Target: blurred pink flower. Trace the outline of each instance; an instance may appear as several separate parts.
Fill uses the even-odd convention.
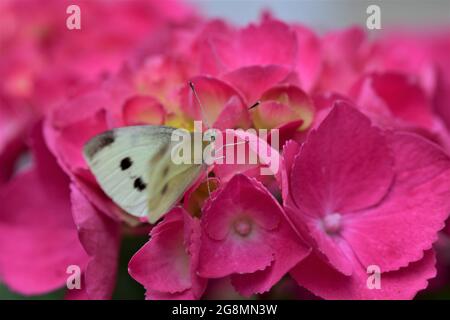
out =
[[[31,143],[34,164],[32,168],[26,169],[18,174],[6,185],[0,188],[0,199],[2,206],[0,213],[0,277],[5,284],[15,291],[28,295],[45,293],[56,289],[65,285],[68,275],[65,270],[71,265],[77,265],[84,269],[87,261],[87,256],[78,239],[77,229],[72,217],[70,199],[69,180],[59,167],[46,146],[41,133],[41,126],[37,126],[32,132]]]
[[[325,34],[321,40],[323,60],[322,65],[322,71],[319,78],[317,88],[321,91],[331,91],[345,95],[353,84],[360,76],[364,69],[370,49],[370,45],[365,32],[361,27],[356,26],[340,30],[332,31]]]
[[[87,299],[110,299],[115,288],[117,267],[121,236],[120,228],[120,224],[105,215],[93,206],[77,187],[71,183],[71,201],[73,218],[77,228],[79,240],[89,258],[83,272],[83,284],[80,290],[69,291],[68,298],[76,298],[78,294]]]
[[[27,129],[45,115],[76,93],[105,75],[119,71],[122,67],[124,62],[138,52],[146,39],[160,34],[176,26],[188,24],[197,19],[192,9],[174,0],[164,2],[140,0],[110,2],[106,0],[91,1],[87,0],[75,1],[81,11],[81,30],[69,30],[66,26],[66,8],[75,3],[67,0],[48,0],[43,6],[40,0],[19,0],[3,2],[0,12],[0,44],[2,55],[0,62],[0,78],[4,81],[0,82],[0,124],[2,128],[0,135],[0,159],[12,164],[18,157],[23,149],[23,143],[27,135]],[[0,176],[0,182],[7,179],[12,175],[14,166],[9,164]],[[154,40],[152,50],[156,52],[163,50],[163,42]],[[103,17],[108,17],[108,23],[98,23]]]

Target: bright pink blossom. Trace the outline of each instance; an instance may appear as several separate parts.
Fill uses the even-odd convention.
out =
[[[202,233],[200,253],[199,276],[210,278],[218,278],[230,275],[232,283],[239,292],[245,295],[264,292],[270,289],[291,268],[308,254],[308,249],[296,236],[290,225],[285,219],[283,209],[263,185],[243,175],[236,175],[223,189],[217,192],[205,206],[202,218]]]

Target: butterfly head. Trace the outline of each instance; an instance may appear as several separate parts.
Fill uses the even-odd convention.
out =
[[[206,131],[205,132],[203,136],[203,140],[205,141],[209,141],[214,142],[218,139],[219,133],[219,131],[217,129],[211,128]]]

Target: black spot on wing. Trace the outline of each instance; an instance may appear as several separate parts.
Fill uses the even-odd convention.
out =
[[[166,166],[163,170],[162,172],[163,176],[163,177],[167,176],[169,170],[169,166]]]
[[[93,158],[96,153],[97,153],[104,148],[112,144],[115,140],[115,138],[114,131],[110,130],[109,130],[95,137],[88,142],[85,148],[85,152],[86,154],[89,158]]]
[[[131,159],[129,158],[131,157],[127,157],[123,159],[122,159],[120,163],[120,167],[122,171],[124,171],[131,167],[133,163]]]
[[[134,180],[134,185],[133,183],[134,188],[140,191],[143,191],[146,187],[147,185],[143,182],[141,178],[140,177]]]

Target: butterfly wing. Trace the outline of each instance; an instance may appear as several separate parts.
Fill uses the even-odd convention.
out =
[[[205,165],[189,165],[185,170],[166,180],[161,181],[160,187],[157,192],[153,192],[148,199],[148,207],[149,211],[148,218],[150,223],[154,223],[173,207],[182,197],[184,193],[198,178],[206,167]],[[181,166],[179,165],[171,164],[171,166]]]
[[[181,143],[173,143],[161,152],[155,155],[151,162],[151,168],[148,173],[147,179],[150,183],[149,185],[151,192],[149,196],[148,203],[149,212],[148,217],[150,223],[156,222],[161,216],[172,208],[181,198],[183,194],[196,180],[206,168],[201,159],[193,160],[195,158],[192,147],[193,136],[191,134],[189,138]],[[190,149],[191,153],[187,163],[175,163],[172,158],[174,154],[178,154],[182,148],[185,152]]]
[[[85,158],[102,189],[118,206],[134,216],[143,217],[148,214],[148,198],[152,191],[148,188],[149,183],[146,179],[147,173],[152,170],[151,161],[161,150],[168,149],[171,143],[171,135],[175,128],[160,126],[130,126],[107,131],[92,138],[84,147],[84,154]]]

